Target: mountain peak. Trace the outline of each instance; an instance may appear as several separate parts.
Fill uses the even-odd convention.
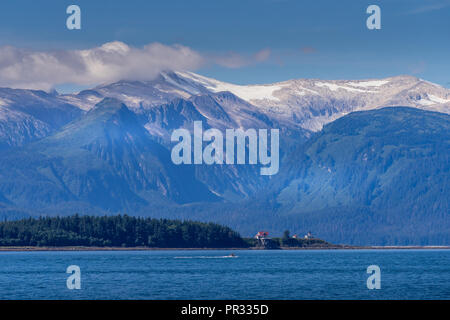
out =
[[[92,109],[88,111],[86,115],[86,119],[95,119],[104,118],[104,120],[115,118],[123,120],[130,119],[135,119],[136,115],[131,111],[129,109],[123,102],[115,98],[111,98],[107,97],[95,105]]]
[[[94,106],[90,111],[90,112],[94,112],[99,110],[106,111],[111,111],[115,112],[120,110],[123,109],[128,109],[124,103],[116,98],[106,97]]]
[[[254,112],[274,120],[312,131],[319,131],[326,124],[353,111],[360,111],[400,105],[450,114],[450,90],[410,75],[403,75],[381,78],[348,80],[298,79],[266,84],[233,84],[185,71],[164,71],[151,81],[121,81],[92,89],[81,94],[60,96],[64,100],[85,110],[89,110],[99,103],[95,108],[104,107],[113,108],[119,103],[107,100],[101,101],[107,96],[123,102],[130,110],[143,114],[150,112],[153,108],[168,104],[176,99],[195,100],[197,96],[212,96],[223,95],[220,103],[227,103],[229,111],[234,113],[232,104],[247,104],[255,107]]]

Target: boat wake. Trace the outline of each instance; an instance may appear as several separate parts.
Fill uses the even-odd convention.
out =
[[[239,256],[233,255],[228,255],[226,256],[187,256],[173,257],[176,259],[223,259],[232,258],[236,258]]]

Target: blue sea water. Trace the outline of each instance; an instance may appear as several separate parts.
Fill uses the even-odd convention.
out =
[[[291,251],[233,251],[237,258],[226,258],[232,251],[142,251],[34,252],[0,252],[0,299],[450,299],[450,250],[325,250]],[[78,265],[81,269],[81,290],[68,290],[66,284],[67,276],[66,269],[69,265]],[[381,269],[381,290],[369,290],[365,284],[370,275],[366,273],[368,265],[378,265]]]

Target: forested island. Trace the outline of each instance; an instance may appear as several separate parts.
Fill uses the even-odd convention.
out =
[[[126,215],[108,216],[86,216],[74,215],[66,217],[44,217],[0,222],[0,247],[107,247],[134,248],[138,247],[157,248],[258,248],[262,245],[256,238],[243,238],[235,231],[228,227],[213,223],[134,217]],[[266,248],[273,249],[281,247],[327,247],[332,245],[320,239],[295,239],[288,237],[270,239],[270,245]]]

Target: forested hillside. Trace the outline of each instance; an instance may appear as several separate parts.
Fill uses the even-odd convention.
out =
[[[0,246],[94,246],[133,247],[140,246],[174,248],[204,248],[244,247],[245,243],[238,233],[227,227],[216,224],[187,221],[130,217],[125,215],[96,217],[75,215],[68,217],[49,217],[34,219],[25,219],[13,221],[5,221],[0,223]]]

